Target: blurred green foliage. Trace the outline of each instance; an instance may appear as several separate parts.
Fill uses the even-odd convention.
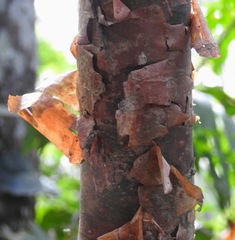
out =
[[[209,27],[219,46],[221,53],[221,57],[215,60],[210,58],[207,62],[212,68],[215,73],[220,74],[222,73],[222,68],[228,54],[228,47],[231,41],[235,39],[235,1],[221,0],[211,0],[203,2],[203,6],[206,10],[206,17]]]
[[[48,71],[48,70],[53,72],[55,74],[63,73],[72,70],[76,68],[76,61],[74,61],[74,64],[70,64],[67,62],[65,57],[63,53],[57,50],[55,50],[51,44],[42,39],[38,39],[38,51],[39,63],[38,72],[39,76],[44,72]],[[68,48],[69,50],[69,45]]]
[[[44,230],[56,236],[56,239],[76,239],[77,234],[79,203],[79,191],[80,187],[79,174],[79,167],[71,165],[63,155],[55,146],[49,143],[44,146],[40,152],[40,156],[41,174],[44,174],[41,178],[44,191],[43,194],[37,197],[36,210],[36,223],[40,225]]]
[[[201,119],[201,124],[196,124],[194,128],[194,145],[196,160],[196,166],[197,173],[196,180],[197,184],[201,187],[204,193],[204,204],[201,212],[197,214],[196,227],[196,240],[204,240],[225,239],[224,234],[225,230],[230,231],[229,227],[231,222],[235,222],[235,176],[234,172],[235,166],[235,125],[234,121],[235,107],[235,99],[231,98],[224,92],[223,88],[218,86],[214,87],[207,87],[200,84],[194,94],[194,101],[196,105],[194,109],[195,113],[199,115]],[[229,44],[235,39],[235,1],[217,0],[206,1],[203,5],[205,9],[207,21],[212,32],[220,47],[221,57],[218,59],[202,59],[196,68],[197,71],[202,65],[207,64],[217,74],[221,76],[228,53]]]
[[[234,115],[235,113],[235,107],[234,109],[235,103],[235,99],[229,96],[224,92],[222,87],[207,87],[202,85],[196,88],[202,92],[207,93],[211,95],[223,105],[228,115]]]
[[[201,224],[199,230],[200,234],[195,239],[203,239],[203,232],[207,233],[207,239],[215,239],[226,228],[229,221],[234,221],[233,209],[235,208],[235,202],[233,201],[235,194],[234,184],[235,178],[234,174],[235,162],[235,128],[234,119],[226,113],[224,106],[219,103],[215,98],[208,94],[200,92],[195,92],[194,101],[196,105],[194,109],[196,114],[200,115],[201,124],[196,124],[194,128],[194,146],[196,159],[196,163],[195,167],[198,172],[197,178],[198,184],[203,190],[205,198],[203,209],[197,219]]]

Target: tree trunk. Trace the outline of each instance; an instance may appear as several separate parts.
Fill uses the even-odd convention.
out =
[[[3,0],[0,5],[0,45],[1,47],[0,56],[0,145],[0,227],[6,225],[15,231],[28,224],[28,222],[34,219],[34,206],[35,182],[28,162],[24,158],[21,153],[21,145],[26,131],[26,127],[22,120],[13,116],[8,113],[6,105],[9,93],[20,95],[26,92],[33,91],[36,74],[37,61],[34,28],[35,13],[34,12],[34,0],[13,0],[9,1]],[[1,237],[4,236],[0,233]]]
[[[78,97],[81,108],[81,116],[78,122],[78,132],[83,152],[84,161],[81,167],[81,212],[79,228],[79,240],[111,239],[193,239],[194,231],[194,207],[189,204],[188,198],[192,197],[179,177],[180,173],[188,179],[192,180],[193,171],[192,128],[193,119],[191,90],[193,86],[192,75],[189,26],[190,22],[190,1],[156,0],[139,1],[135,0],[85,0],[80,2],[79,20],[78,51],[77,59],[79,76],[78,83]]]

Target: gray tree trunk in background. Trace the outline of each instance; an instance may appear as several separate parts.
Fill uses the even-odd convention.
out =
[[[16,231],[28,224],[28,221],[34,219],[34,199],[35,187],[29,163],[21,154],[21,146],[26,130],[26,124],[16,116],[11,116],[7,111],[7,103],[8,95],[20,95],[33,90],[36,76],[37,61],[36,50],[36,45],[34,29],[35,16],[33,0],[1,0],[0,3],[0,91],[0,228],[4,225],[9,226],[12,230]],[[1,232],[0,236],[3,237]]]

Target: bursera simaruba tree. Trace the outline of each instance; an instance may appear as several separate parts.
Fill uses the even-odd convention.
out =
[[[195,120],[192,110],[192,97],[191,92],[193,85],[192,75],[190,31],[190,20],[191,2],[184,0],[170,1],[164,0],[158,1],[118,0],[80,1],[77,64],[78,62],[78,97],[81,109],[81,117],[78,123],[78,132],[85,161],[81,168],[81,212],[79,232],[79,240],[92,239],[106,240],[118,239],[193,239],[194,233],[194,206],[202,203],[203,196],[200,189],[192,184],[193,174],[192,126]],[[207,52],[209,47],[202,43],[202,35],[198,44]]]
[[[77,93],[80,109],[80,116],[76,119],[75,115],[69,112],[63,103],[79,109],[74,93],[75,81],[77,77],[76,72],[71,73],[36,93],[21,97],[9,96],[9,109],[17,112],[58,146],[70,159],[72,163],[81,163],[81,149],[84,160],[81,166],[81,207],[79,229],[79,239],[84,240],[159,239],[193,239],[194,231],[195,205],[201,207],[203,199],[202,190],[193,184],[194,164],[192,145],[192,126],[196,120],[192,110],[192,90],[193,86],[191,56],[191,47],[195,48],[200,55],[206,57],[218,57],[219,53],[217,46],[211,36],[196,0],[192,2],[193,14],[191,14],[191,2],[187,0],[98,0],[84,0],[80,2],[79,20],[79,33],[71,47],[78,64],[78,74]],[[78,136],[68,130],[72,125],[77,128]],[[37,99],[29,104],[24,102],[31,96]]]

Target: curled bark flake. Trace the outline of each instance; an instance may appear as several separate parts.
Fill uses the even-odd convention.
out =
[[[142,110],[132,111],[128,112],[128,110],[123,112],[119,109],[116,113],[117,125],[117,129],[120,136],[124,136],[129,135],[129,142],[127,146],[132,147],[144,145],[151,145],[153,139],[160,137],[162,137],[166,135],[168,131],[166,126],[162,125],[159,121],[161,117],[162,111],[158,111],[154,109],[140,109]],[[156,119],[156,121],[153,125],[152,119]]]
[[[67,110],[62,103],[58,100],[55,99],[49,103],[44,104],[44,107],[40,106],[39,113],[37,110],[38,105],[31,106],[31,111],[24,109],[18,111],[18,113],[21,117],[35,128],[49,140],[69,158],[70,162],[74,164],[78,164],[82,161],[82,157],[81,150],[79,144],[79,138],[69,129],[76,117]],[[14,101],[15,96],[10,96],[8,102],[9,105],[11,105],[11,102]]]
[[[162,121],[162,125],[163,123],[167,128],[171,128],[182,124],[190,117],[186,114],[182,113],[182,112],[179,106],[175,104],[171,104],[171,106],[164,109],[165,115],[161,121]]]
[[[163,230],[153,218],[149,213],[145,211],[144,214],[143,218],[143,222],[151,222],[158,232],[163,236],[165,235],[165,232]]]
[[[173,187],[172,188],[172,184],[170,180],[170,167],[166,160],[165,159],[162,155],[161,150],[158,146],[154,146],[155,150],[157,156],[159,168],[160,169],[160,173],[162,181],[163,189],[164,193],[167,194],[171,192]]]
[[[70,46],[70,51],[76,60],[78,53],[78,35],[76,35],[73,40]]]
[[[153,139],[165,136],[168,132],[169,128],[182,124],[191,117],[186,113],[184,113],[187,103],[184,98],[182,101],[182,95],[185,96],[191,91],[193,83],[189,77],[185,77],[182,72],[185,70],[176,68],[176,72],[180,71],[178,76],[172,77],[175,67],[171,64],[175,56],[174,54],[168,59],[166,59],[131,72],[128,76],[128,80],[123,84],[124,88],[125,99],[119,104],[119,109],[116,113],[117,125],[118,132],[120,136],[124,136],[129,135],[129,147],[134,146],[149,145]],[[180,92],[175,91],[176,85],[182,86]]]
[[[37,91],[33,93],[22,95],[24,96],[9,96],[8,103],[9,111],[16,112],[25,120],[38,130],[42,134],[47,138],[70,159],[71,163],[77,164],[81,162],[83,158],[82,155],[78,136],[71,131],[71,127],[74,123],[76,119],[76,115],[70,112],[69,108],[75,111],[79,111],[79,106],[76,97],[76,91],[77,71],[76,71],[51,79],[44,80],[43,84],[36,89]]]
[[[171,165],[170,167],[172,172],[181,184],[185,192],[188,196],[192,198],[192,200],[194,207],[198,204],[200,206],[198,210],[199,211],[200,211],[203,203],[203,197],[204,199],[202,192],[200,188],[193,184],[178,171],[175,167]],[[183,200],[182,202],[184,202]]]
[[[151,64],[139,70],[133,71],[128,75],[128,81],[124,83],[124,87],[125,97],[127,98],[133,95],[139,95],[140,100],[146,104],[152,104],[170,106],[169,86],[169,82],[167,81],[165,76],[169,74],[170,69],[168,69],[167,60],[163,60],[155,64]]]
[[[165,136],[168,132],[168,128],[172,128],[173,127],[184,123],[188,118],[187,114],[182,113],[181,108],[174,104],[168,107],[155,107],[145,108],[137,110],[130,110],[128,104],[125,104],[123,110],[118,110],[116,113],[117,125],[117,129],[120,136],[124,136],[129,135],[129,147],[145,145],[150,145],[153,139]],[[155,120],[153,123],[153,119]]]
[[[156,186],[162,184],[163,186],[164,192],[165,194],[169,193],[172,189],[172,185],[170,181],[170,167],[164,158],[161,154],[160,148],[158,146],[154,146],[146,153],[140,156],[135,160],[134,165],[130,173],[130,177],[131,177],[145,186]]]
[[[191,237],[192,235],[193,237],[194,231],[194,226],[195,225],[191,224],[191,227],[185,228],[183,224],[181,222],[178,227],[178,230],[176,235],[176,239],[190,239]]]
[[[113,75],[117,75],[128,66],[129,67],[134,67],[145,64],[149,62],[156,62],[167,58],[167,50],[165,42],[164,34],[166,29],[166,22],[163,14],[161,10],[158,6],[154,5],[150,7],[155,10],[151,13],[152,9],[142,7],[140,13],[141,17],[134,19],[130,19],[124,23],[122,22],[118,22],[108,27],[104,26],[102,30],[105,37],[110,40],[106,42],[105,50],[98,52],[97,59],[98,67],[104,71]],[[157,55],[152,49],[159,49]],[[151,37],[149,40],[148,35],[151,31]],[[146,46],[145,42],[148,42],[148,45]]]
[[[79,71],[78,82],[79,86],[78,91],[78,98],[81,105],[83,106],[81,110],[85,111],[91,114],[94,108],[95,103],[100,99],[100,95],[105,91],[105,85],[102,80],[102,76],[94,70],[93,61],[93,54],[87,50],[83,46],[79,46],[78,59],[78,65]]]
[[[193,86],[193,81],[189,77],[185,76],[184,71],[181,66],[176,66],[171,63],[174,61],[175,56],[174,55],[166,59],[149,65],[138,70],[132,71],[128,76],[128,80],[124,84],[124,91],[126,100],[132,109],[136,110],[142,108],[146,104],[154,104],[164,106],[170,106],[171,102],[177,103],[181,108],[182,112],[184,112],[186,107],[186,100],[181,96],[186,96],[190,93]],[[174,91],[177,87],[178,91]]]
[[[109,1],[101,4],[101,7],[98,7],[97,12],[98,18],[98,22],[103,25],[106,26],[110,26],[118,22],[119,22],[132,18],[131,15],[133,15],[130,9],[120,0],[112,0],[114,1]],[[112,8],[111,6],[112,4]]]
[[[93,129],[95,125],[94,119],[90,116],[88,115],[85,115],[77,117],[76,124],[76,128],[74,128],[78,131],[78,135],[80,140],[80,145],[82,149],[86,148],[90,143],[92,136]]]
[[[102,13],[102,11],[101,7],[97,7],[97,12],[98,22],[103,25],[105,26],[109,26],[113,24],[114,22],[107,20],[106,16]]]
[[[186,76],[182,74],[182,75],[175,76],[172,80],[172,84],[170,94],[171,92],[171,94],[170,98],[172,102],[178,105],[183,113],[191,115],[188,117],[190,118],[192,114],[191,112],[192,108],[190,101],[188,101],[188,97],[190,94],[193,87],[193,82],[191,78]],[[180,89],[177,91],[175,91],[176,88]]]
[[[180,24],[176,25],[167,25],[166,34],[166,43],[169,51],[184,51],[185,47],[185,46],[187,43],[187,38],[184,36],[186,35],[185,26],[184,24]]]
[[[159,82],[154,79],[144,79],[144,81],[136,82],[138,81],[128,80],[128,81],[124,83],[124,90],[128,91],[128,89],[130,89],[130,93],[134,95],[129,99],[127,100],[135,99],[136,104],[134,104],[136,110],[137,109],[143,106],[143,104],[154,104],[164,106],[169,106],[171,102],[170,100],[171,98],[169,94],[170,92],[169,82],[167,81],[162,81],[162,78],[159,78]],[[135,92],[132,90],[136,89],[137,91]]]
[[[58,98],[63,102],[65,103],[71,108],[75,111],[80,111],[80,107],[77,98],[76,91],[78,74],[77,70],[71,72],[59,75],[55,77],[51,78],[47,78],[42,81],[40,85],[36,88],[36,92],[41,92],[42,96],[40,97],[41,101],[46,98],[50,99],[54,97]]]
[[[98,236],[98,240],[111,240],[124,239],[128,239],[143,240],[143,232],[142,225],[143,217],[143,213],[141,208],[139,208],[132,220],[119,228],[114,230],[99,237]]]
[[[197,0],[192,0],[192,5],[193,13],[191,19],[191,47],[195,48],[195,49],[200,56],[208,58],[216,58],[220,57],[220,52],[218,46],[214,40],[212,35],[198,3]]]
[[[162,182],[157,156],[156,157],[155,147],[152,147],[147,153],[143,154],[136,159],[134,163],[133,167],[130,173],[130,177],[133,178],[145,186],[154,186],[162,184]]]
[[[176,209],[176,214],[177,216],[181,216],[181,215],[186,213],[194,209],[197,204],[197,200],[194,198],[189,196],[182,187],[178,187],[175,189],[177,189],[175,197],[176,201],[175,207]]]
[[[140,207],[137,211],[132,220],[119,228],[114,230],[99,237],[98,236],[98,240],[104,240],[131,239],[139,240],[150,239],[154,238],[155,239],[160,239],[159,237],[161,236],[165,236],[165,232],[163,230],[159,225],[148,212],[145,211]],[[161,239],[165,239],[166,240],[166,238],[161,238]]]
[[[190,220],[188,219],[191,215],[193,216],[195,204],[196,204],[196,200],[188,195],[182,187],[174,183],[174,187],[170,193],[165,194],[161,186],[151,186],[147,187],[145,186],[139,187],[138,191],[139,195],[140,203],[141,207],[147,211],[147,212],[151,212],[151,216],[156,223],[157,223],[164,233],[160,239],[170,239],[172,233],[174,232],[178,236],[183,236],[189,234],[191,237],[191,233],[186,233],[183,228],[179,229],[178,224],[181,224],[181,220],[180,220],[183,215],[190,223],[193,231],[193,226],[194,218]],[[187,238],[181,238],[184,239],[189,239]],[[178,229],[177,232],[174,231]]]
[[[120,0],[113,0],[113,11],[114,17],[116,20],[121,21],[127,19],[129,17],[131,10]]]
[[[98,8],[98,14],[99,14],[99,9],[100,7],[100,12],[103,16],[102,18],[106,19],[104,20],[111,23],[110,25],[111,25],[116,22],[115,21],[113,11],[113,1],[111,0],[109,1],[104,1],[106,2],[102,1],[102,2]],[[99,19],[99,15],[98,15],[98,19]],[[107,24],[103,24],[106,25],[107,27]]]
[[[144,187],[139,187],[138,191],[140,202],[141,207],[146,211],[151,214],[151,216],[154,220],[166,234],[167,235],[173,231],[180,222],[180,218],[176,215],[176,208],[174,193],[175,195],[175,190],[169,194],[165,194],[161,185],[157,186],[152,186],[148,187],[142,186]]]
[[[190,117],[185,123],[186,126],[192,126],[196,123],[197,123],[201,124],[200,120],[200,116],[194,114],[193,113]]]

